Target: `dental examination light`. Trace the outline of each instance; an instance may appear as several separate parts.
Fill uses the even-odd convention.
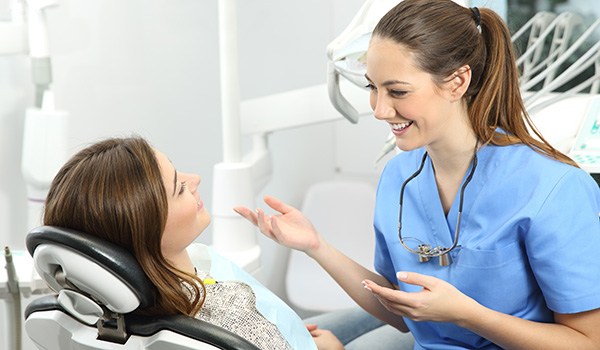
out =
[[[357,123],[360,115],[354,106],[342,94],[340,86],[340,77],[343,77],[361,88],[365,88],[368,83],[364,76],[366,72],[365,57],[373,29],[381,18],[392,8],[402,0],[366,0],[344,31],[327,46],[327,54],[328,58],[327,73],[328,94],[331,102],[337,111],[352,123]],[[465,7],[466,1],[454,0]]]
[[[358,112],[346,98],[341,94],[339,78],[342,76],[360,87],[365,88],[368,83],[364,76],[366,72],[365,57],[372,31],[380,18],[400,1],[396,0],[367,0],[363,5],[345,30],[327,46],[328,65],[327,70],[328,93],[332,104],[342,115],[352,123],[357,123],[360,116]]]

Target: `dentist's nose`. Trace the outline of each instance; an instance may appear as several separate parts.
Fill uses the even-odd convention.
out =
[[[374,114],[375,118],[382,120],[393,118],[396,114],[393,105],[387,97],[377,92],[373,92],[370,97],[370,104]]]

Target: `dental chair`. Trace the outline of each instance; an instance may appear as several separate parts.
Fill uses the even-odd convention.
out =
[[[255,346],[244,339],[224,329],[186,315],[154,316],[142,316],[131,313],[138,308],[143,308],[151,304],[155,297],[156,290],[135,259],[127,250],[96,237],[72,230],[57,227],[41,226],[31,231],[26,238],[27,249],[32,256],[36,270],[56,294],[44,296],[31,302],[25,309],[25,331],[39,349],[57,350],[74,349],[154,349],[184,350],[189,349],[258,350]]]

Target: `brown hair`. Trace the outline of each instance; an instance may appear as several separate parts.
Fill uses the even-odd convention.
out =
[[[439,85],[460,68],[468,64],[471,70],[471,82],[464,96],[466,101],[471,125],[479,141],[485,144],[489,143],[500,146],[523,143],[540,153],[560,161],[576,166],[576,163],[550,145],[537,130],[528,115],[523,102],[518,84],[519,76],[509,30],[503,20],[493,11],[487,8],[475,9],[466,8],[450,0],[404,0],[387,13],[379,22],[373,32],[373,36],[391,40],[402,45],[413,53],[418,67],[433,76],[435,83]],[[506,134],[496,131],[500,127]],[[531,135],[529,129],[533,132],[537,138]]]
[[[205,292],[200,292],[198,285],[204,288],[202,282],[197,276],[186,273],[176,268],[164,258],[161,252],[161,238],[166,224],[168,208],[166,191],[164,186],[160,169],[153,149],[144,139],[137,137],[129,138],[111,138],[91,145],[75,154],[59,171],[51,184],[45,205],[44,224],[73,229],[97,236],[128,249],[136,258],[146,274],[158,290],[155,305],[139,312],[147,314],[180,314],[195,315],[204,302]]]

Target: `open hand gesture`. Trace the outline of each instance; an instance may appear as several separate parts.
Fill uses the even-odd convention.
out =
[[[310,221],[297,209],[285,203],[274,197],[269,196],[265,196],[264,200],[267,205],[279,213],[271,216],[266,214],[261,208],[253,211],[245,207],[238,207],[234,208],[235,211],[260,229],[264,235],[281,244],[290,248],[307,252],[317,248],[320,244],[320,237]]]

